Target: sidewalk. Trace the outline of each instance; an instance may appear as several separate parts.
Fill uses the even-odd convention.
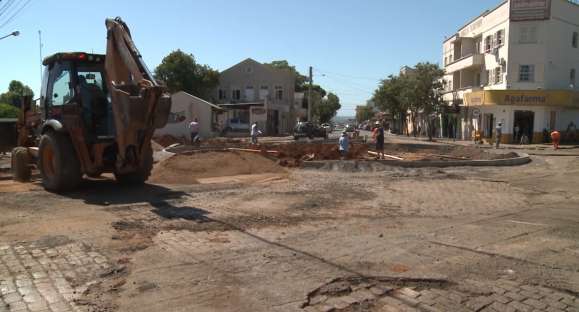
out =
[[[500,150],[518,150],[523,151],[530,155],[553,156],[575,156],[579,157],[579,146],[575,145],[566,145],[560,146],[559,150],[554,150],[552,144],[530,144],[526,145],[512,144],[500,144]],[[401,135],[395,135],[391,134],[387,136],[387,140],[392,141],[392,139],[404,142],[418,142],[434,144],[442,144],[464,146],[471,146],[486,149],[494,149],[494,145],[484,144],[475,144],[475,142],[471,140],[457,140],[445,138],[434,138],[432,142],[426,137],[417,137]]]

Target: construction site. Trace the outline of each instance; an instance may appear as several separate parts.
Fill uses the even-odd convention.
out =
[[[560,132],[551,144],[503,144],[517,142],[494,114],[486,114],[488,136],[473,130],[475,140],[458,140],[452,125],[453,138],[433,137],[437,113],[450,115],[457,124],[460,116],[458,101],[439,111],[422,109],[425,128],[400,134],[384,129],[393,114],[371,109],[366,125],[338,124],[339,97],[331,92],[319,98],[315,123],[313,99],[313,68],[303,78],[288,62],[272,62],[287,67],[281,72],[249,59],[227,70],[231,77],[242,77],[246,95],[264,102],[244,102],[237,82],[227,81],[232,89],[210,90],[226,104],[216,105],[181,90],[171,90],[159,71],[149,71],[126,23],[120,18],[106,19],[106,53],[56,52],[43,59],[40,97],[9,91],[17,102],[16,117],[5,121],[0,144],[0,311],[49,312],[154,312],[158,311],[347,312],[465,311],[478,312],[579,312],[579,145],[559,145]],[[406,77],[403,94],[409,97],[423,91],[420,101],[436,101],[440,90],[431,88],[445,72],[429,62],[416,67],[432,69],[433,75]],[[196,67],[194,56],[174,51],[190,62],[177,62],[177,72],[187,65],[220,77],[207,66]],[[257,81],[254,87],[245,82],[260,74],[273,76],[271,86]],[[484,42],[503,42],[504,31],[488,37]],[[540,102],[547,98],[520,95],[512,98]],[[303,93],[295,99],[296,78],[301,78]],[[557,111],[539,116],[556,124]],[[528,76],[536,69],[531,65],[520,65]],[[538,1],[519,3],[524,10]],[[194,102],[200,105],[196,116],[192,114]],[[217,127],[225,114],[227,127]],[[390,75],[381,86],[398,79]],[[298,112],[309,121],[297,121]],[[0,11],[13,3],[1,3]],[[157,27],[147,21],[148,31]],[[502,75],[500,65],[493,74]]]

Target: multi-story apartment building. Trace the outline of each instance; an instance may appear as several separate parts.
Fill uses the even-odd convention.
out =
[[[490,138],[498,122],[502,124],[504,142],[516,141],[515,129],[519,129],[519,136],[525,134],[533,142],[542,142],[544,130],[555,129],[564,132],[579,123],[579,87],[577,83],[577,72],[579,68],[579,4],[569,0],[506,0],[492,10],[485,12],[458,30],[456,34],[446,39],[443,44],[443,60],[445,72],[446,89],[443,97],[449,106],[441,121],[442,135],[455,136],[469,140],[475,130]]]
[[[274,68],[260,63],[251,59],[247,59],[220,73],[219,85],[213,94],[217,104],[229,111],[226,123],[232,119],[245,124],[256,122],[260,128],[273,135],[291,132],[296,119],[294,110],[295,80],[295,75],[289,71]]]

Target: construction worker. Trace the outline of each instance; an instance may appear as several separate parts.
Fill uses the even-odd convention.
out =
[[[551,137],[553,145],[555,150],[558,150],[559,148],[561,137],[561,133],[556,130],[555,130],[551,132]]]
[[[195,118],[189,125],[190,132],[191,138],[191,143],[193,144],[199,140],[198,136],[199,134],[199,123],[197,118]]]
[[[346,131],[344,131],[341,136],[339,140],[339,151],[341,156],[341,160],[345,160],[347,157],[349,149],[349,137]]]
[[[379,159],[384,159],[384,139],[385,141],[384,129],[379,121],[378,120],[375,124],[375,128],[373,132],[373,136],[375,141],[375,146],[377,154],[378,152]]]
[[[257,122],[254,122],[251,127],[251,131],[250,136],[251,134],[251,143],[255,145],[258,144],[258,135],[260,135],[263,133],[258,129]]]
[[[501,140],[502,136],[502,123],[500,122],[498,122],[496,128],[496,149],[499,149],[500,147]]]

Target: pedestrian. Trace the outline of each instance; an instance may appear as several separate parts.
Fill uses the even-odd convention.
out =
[[[262,134],[261,130],[258,129],[257,122],[254,122],[251,127],[251,143],[255,145],[258,144],[258,136]]]
[[[348,135],[346,131],[344,131],[341,136],[339,140],[339,150],[341,158],[341,160],[345,160],[347,157],[349,149],[349,139]]]
[[[189,128],[191,137],[191,144],[193,144],[198,140],[199,130],[200,126],[197,118],[193,118],[195,119],[189,124]]]
[[[375,126],[376,126],[373,132],[373,136],[375,140],[375,144],[376,152],[378,153],[379,159],[384,159],[384,139],[385,141],[384,129],[381,124],[380,122],[376,122]]]
[[[518,124],[516,126],[515,124],[514,131],[514,140],[512,141],[516,142],[514,143],[519,142],[520,136],[519,138],[520,132],[520,128]]]
[[[502,134],[502,123],[500,122],[498,122],[496,128],[496,149],[499,149],[500,147],[501,140]]]
[[[556,150],[560,149],[559,148],[561,137],[561,133],[556,130],[555,130],[551,132],[551,137],[554,149]]]

